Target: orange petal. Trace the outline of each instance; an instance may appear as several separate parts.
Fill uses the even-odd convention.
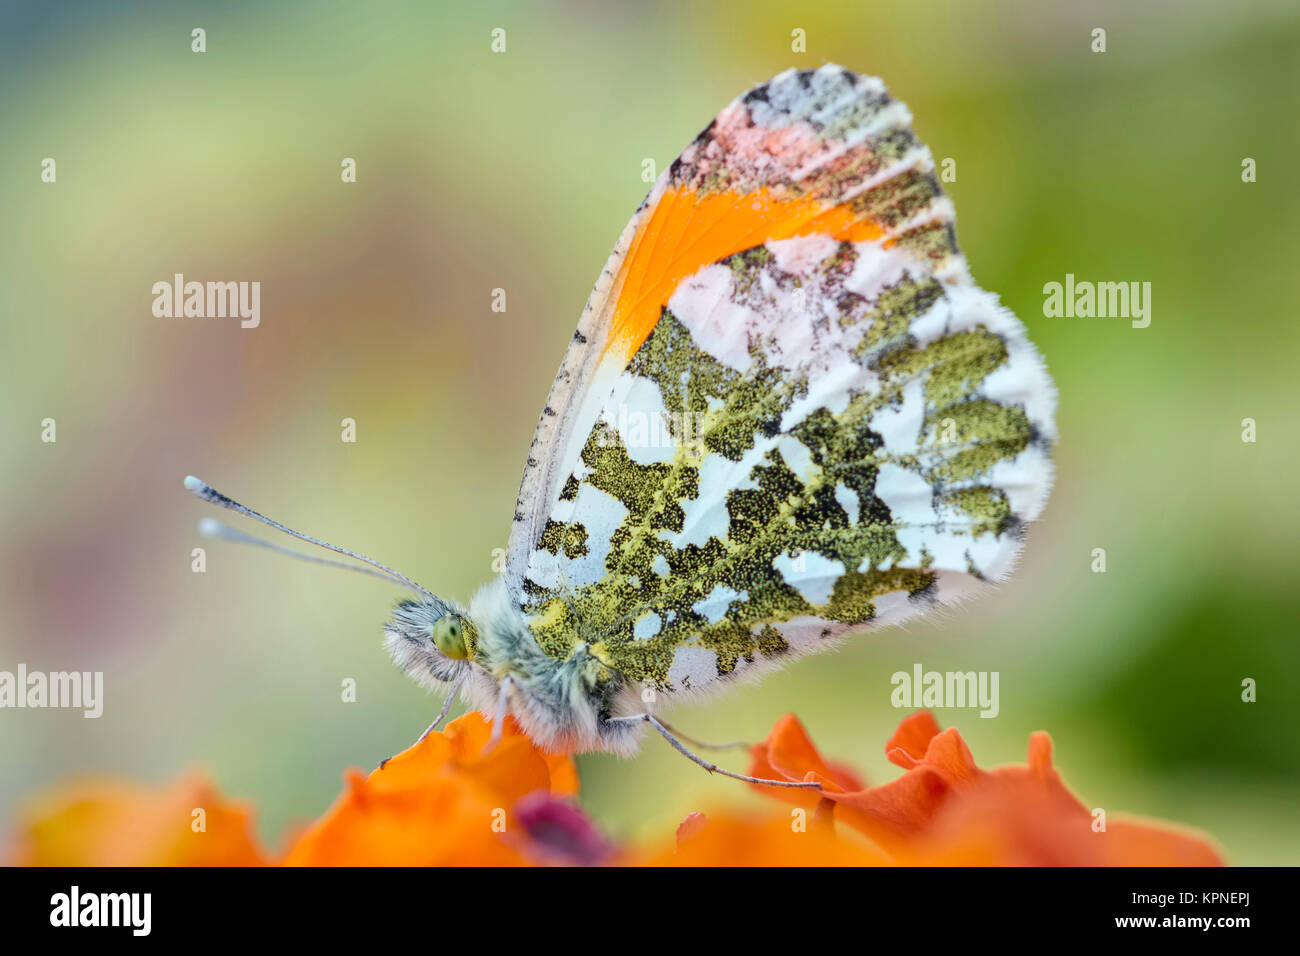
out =
[[[936,734],[929,742],[922,765],[939,773],[952,785],[959,785],[975,779],[981,772],[976,766],[973,756],[958,731],[954,727]]]
[[[561,794],[574,794],[578,788],[576,767],[570,757],[548,755],[536,748],[511,717],[506,719],[501,740],[489,754],[482,753],[491,736],[491,724],[476,712],[470,712],[394,757],[370,775],[372,782],[381,789],[401,789],[418,788],[440,772],[447,771],[458,774],[486,789],[497,802],[509,804],[538,789]]]
[[[928,767],[918,766],[891,783],[850,793],[827,793],[826,798],[837,805],[836,818],[867,836],[887,850],[895,851],[928,826],[952,792],[952,786],[944,776]]]
[[[774,819],[735,818],[711,815],[691,834],[690,839],[671,848],[664,848],[640,858],[629,858],[629,863],[654,866],[834,866],[886,865],[888,861],[883,856],[811,825],[808,812],[801,808],[792,810],[792,814],[805,814],[802,819],[778,817]]]
[[[707,817],[701,812],[692,812],[686,816],[678,826],[675,833],[676,847],[680,847],[703,829],[707,822]]]
[[[905,769],[909,769],[924,758],[931,739],[939,733],[940,729],[931,712],[924,710],[915,713],[904,719],[886,745],[886,754],[889,760]]]
[[[1105,831],[1095,830],[1092,814],[1070,796],[1067,804],[1049,789],[1037,785],[1028,774],[990,780],[952,800],[920,838],[899,854],[901,861],[921,865],[1025,866],[1040,865],[1099,866],[1132,865],[1155,866],[1222,865],[1222,857],[1205,837],[1157,824],[1146,824],[1124,819],[1110,821]]]
[[[306,829],[288,854],[284,865],[432,866],[437,865],[517,865],[527,862],[505,838],[511,826],[507,810],[483,801],[483,789],[451,774],[440,774],[413,788],[374,785],[356,770],[346,776],[346,790],[320,820]]]
[[[539,751],[547,766],[550,780],[550,793],[559,796],[577,796],[580,788],[580,782],[576,762],[567,754],[551,754],[544,751]]]
[[[763,778],[820,783],[825,791],[861,790],[864,785],[858,776],[846,766],[825,761],[814,746],[801,722],[791,713],[777,720],[765,741],[750,748],[751,762],[748,775]],[[758,785],[750,785],[765,793],[795,804],[812,807],[821,799],[822,793],[813,789],[777,788]]]
[[[1145,822],[1135,818],[1119,818],[1111,821],[1101,841],[1103,865],[1114,866],[1222,866],[1226,864],[1221,852],[1209,837],[1198,832],[1177,827],[1157,821]]]

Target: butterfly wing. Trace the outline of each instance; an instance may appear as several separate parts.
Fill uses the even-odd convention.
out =
[[[972,282],[956,246],[952,207],[939,188],[929,152],[910,131],[910,114],[877,80],[829,65],[816,71],[789,71],[731,103],[664,173],[630,223],[592,296],[544,412],[525,475],[510,550],[510,585],[542,650],[560,659],[582,650],[626,678],[666,692],[706,691],[713,682],[822,647],[853,630],[899,621],[1005,576],[1019,552],[1023,525],[1038,516],[1050,487],[1055,391],[1020,321]]]

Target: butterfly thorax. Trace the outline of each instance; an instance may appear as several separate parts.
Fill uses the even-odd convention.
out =
[[[498,578],[475,594],[468,608],[440,599],[402,602],[387,627],[386,645],[396,664],[417,682],[446,693],[459,684],[471,706],[491,718],[498,706],[502,687],[509,678],[506,696],[508,712],[539,747],[558,752],[598,750],[626,753],[634,751],[639,729],[608,723],[610,717],[639,713],[645,708],[625,678],[601,659],[600,651],[577,642],[564,657],[554,657],[543,651],[528,628],[526,615],[508,593],[504,580]],[[465,659],[452,659],[440,651],[433,638],[438,622],[451,615],[464,624]]]

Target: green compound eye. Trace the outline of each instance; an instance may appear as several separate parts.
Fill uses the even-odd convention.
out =
[[[469,656],[465,641],[464,628],[459,618],[454,615],[448,614],[438,619],[434,624],[432,630],[432,639],[439,650],[446,656],[453,659],[465,659]]]

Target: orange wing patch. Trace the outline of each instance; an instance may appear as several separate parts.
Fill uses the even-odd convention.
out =
[[[841,241],[863,242],[883,238],[886,232],[874,221],[864,218],[847,203],[831,206],[811,196],[784,198],[765,188],[743,195],[728,191],[702,194],[676,186],[665,190],[642,230],[637,235],[622,266],[614,316],[604,352],[627,362],[655,328],[663,309],[681,281],[706,266],[766,242],[823,233]],[[689,237],[686,245],[681,245],[682,237]]]
[[[875,79],[830,65],[817,70],[791,70],[748,92],[725,108],[671,166],[628,249],[609,292],[613,306],[601,361],[627,361],[648,337],[678,285],[703,267],[768,242],[817,234],[849,242],[880,241],[886,248],[896,244],[937,268],[957,252],[950,208],[938,203],[942,196],[930,154],[910,130],[910,113]]]

